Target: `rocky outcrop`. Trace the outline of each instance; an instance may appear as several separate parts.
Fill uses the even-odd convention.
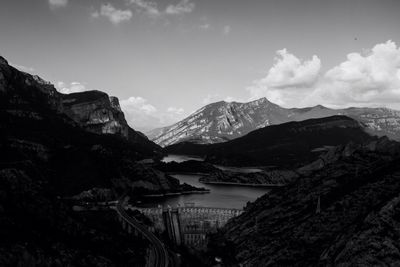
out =
[[[91,132],[99,134],[110,134],[119,136],[129,141],[142,150],[146,150],[158,155],[160,151],[160,147],[151,141],[143,134],[131,128],[127,123],[123,112],[120,107],[119,101],[117,97],[109,96],[106,93],[98,91],[87,91],[83,92],[62,95],[62,102],[64,113],[83,128]]]
[[[64,95],[62,97],[62,102],[64,106],[64,112],[75,121],[79,123],[83,127],[91,132],[103,134],[116,134],[128,139],[128,131],[129,127],[120,108],[118,100],[116,97],[110,97],[105,93],[98,91],[89,91],[85,92],[75,93]]]
[[[122,112],[117,97],[109,97],[106,93],[98,91],[91,91],[69,94],[62,94],[58,92],[52,84],[35,75],[32,75],[19,71],[8,64],[4,58],[0,58],[0,93],[3,97],[0,101],[4,108],[5,112],[23,119],[43,120],[43,116],[40,116],[38,111],[56,113],[64,122],[75,126],[79,126],[88,131],[98,134],[110,134],[119,136],[133,143],[142,152],[146,151],[147,156],[154,156],[160,152],[160,147],[151,141],[141,133],[136,131],[129,127]]]
[[[300,121],[315,118],[320,118],[338,115],[344,115],[352,118],[364,124],[371,134],[381,136],[385,135],[396,140],[400,140],[400,111],[384,108],[361,108],[331,109],[320,105],[307,108],[295,108],[287,109],[270,102],[266,98],[262,98],[248,103],[228,102],[222,101],[210,104],[200,109],[181,121],[167,127],[156,129],[147,133],[150,139],[162,146],[167,146],[183,142],[189,142],[199,144],[209,144],[222,142],[243,136],[250,132],[263,127],[294,121]]]
[[[400,188],[400,144],[384,138],[363,144],[343,146],[329,152],[323,167],[319,167],[296,179],[285,188],[273,190],[247,206],[243,214],[231,220],[220,233],[214,236],[210,245],[210,256],[222,257],[227,267],[236,264],[243,266],[352,266],[356,265],[361,266],[393,264],[399,261],[400,253],[396,248],[398,244],[398,231],[399,219],[398,199]]]

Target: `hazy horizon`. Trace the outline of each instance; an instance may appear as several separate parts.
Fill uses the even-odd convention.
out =
[[[141,131],[168,125],[180,120],[207,104],[221,100],[246,102],[263,97],[283,107],[300,107],[322,105],[333,108],[355,106],[400,108],[400,33],[398,29],[400,22],[400,2],[393,0],[358,0],[346,1],[290,0],[278,1],[178,0],[160,1],[138,0],[37,0],[4,0],[0,12],[0,54],[16,67],[54,83],[58,90],[65,93],[89,90],[99,90],[118,97],[130,125]]]

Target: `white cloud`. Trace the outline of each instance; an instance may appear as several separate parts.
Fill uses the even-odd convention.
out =
[[[184,109],[182,108],[172,107],[168,107],[167,112],[172,113],[170,114],[182,115],[184,113]]]
[[[223,100],[226,102],[243,102],[243,101],[235,97],[229,96],[228,96]]]
[[[121,101],[120,104],[129,125],[135,129],[146,131],[159,127],[170,125],[180,120],[185,116],[183,108],[175,107],[168,107],[166,111],[160,111],[154,106],[149,103],[145,98],[141,97],[128,97],[130,98]]]
[[[166,14],[178,15],[186,13],[190,13],[194,10],[195,6],[195,4],[189,0],[181,0],[178,4],[174,5],[168,5],[165,11]]]
[[[248,89],[252,99],[265,96],[278,104],[286,106],[306,106],[320,104],[335,107],[362,106],[385,106],[400,109],[400,49],[392,40],[376,45],[371,49],[363,53],[349,53],[345,61],[321,74],[320,69],[321,64],[318,56],[313,56],[311,60],[302,61],[285,50],[280,50],[273,66],[264,78],[256,81]]]
[[[288,52],[287,49],[277,50],[277,55],[274,60],[274,65],[268,70],[267,74],[264,78],[254,81],[253,85],[246,89],[250,90],[251,99],[255,99],[266,96],[271,101],[281,105],[288,105],[299,104],[303,97],[307,95],[307,90],[317,82],[320,75],[321,61],[315,54],[310,60],[303,61],[294,55]]]
[[[101,16],[103,16],[109,19],[113,24],[117,25],[123,22],[128,21],[132,18],[132,12],[129,10],[121,10],[117,9],[109,3],[101,5],[100,11],[95,11],[97,12],[92,13],[92,17],[97,18]]]
[[[144,0],[127,0],[127,2],[135,6],[137,11],[145,13],[151,16],[157,16],[161,15],[161,13],[158,8],[157,3],[155,2]]]
[[[213,94],[207,94],[207,96],[203,99],[201,103],[204,105],[206,105],[211,103],[216,102],[221,100],[221,96],[219,94],[215,93]]]
[[[128,99],[124,100],[121,101],[121,107],[127,111],[128,113],[131,112],[138,112],[143,113],[148,115],[153,114],[157,112],[157,109],[152,105],[147,102],[147,100],[141,97],[129,97]]]
[[[232,29],[231,30],[231,26],[227,25],[226,24],[223,28],[223,34],[225,35],[229,35]]]
[[[55,88],[60,92],[66,94],[74,93],[79,92],[87,91],[88,90],[85,85],[79,82],[72,82],[69,84],[67,84],[61,81],[60,81],[55,84]]]
[[[267,76],[260,81],[263,85],[264,84],[269,87],[279,88],[280,87],[307,87],[315,83],[320,71],[321,65],[321,61],[315,54],[311,60],[306,61],[302,61],[294,55],[290,53],[285,49],[276,51],[278,56],[275,59],[274,66],[269,69]]]
[[[51,8],[57,8],[66,7],[68,3],[68,0],[49,0],[48,2]]]
[[[205,24],[201,24],[199,27],[200,29],[206,31],[210,29],[211,27],[212,26],[208,23],[203,23]]]
[[[195,4],[189,0],[182,0],[176,4],[171,4],[166,7],[165,10],[159,8],[156,2],[148,0],[126,0],[127,3],[134,7],[137,12],[147,14],[148,16],[156,18],[165,15],[180,15],[193,12],[194,8],[195,8]]]
[[[361,104],[365,103],[380,104],[398,104],[400,101],[400,49],[392,40],[385,43],[377,44],[368,52],[363,54],[357,53],[351,53],[347,55],[347,60],[327,71],[324,77],[323,83],[321,83],[314,93],[314,95],[326,95],[329,102],[336,105],[345,102],[353,104]]]

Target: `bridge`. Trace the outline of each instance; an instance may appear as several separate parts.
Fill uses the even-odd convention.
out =
[[[153,222],[153,226],[149,229],[152,231],[161,233],[167,231],[169,238],[177,245],[183,245],[197,249],[205,249],[207,242],[207,234],[210,233],[216,232],[218,228],[222,227],[226,224],[228,220],[241,214],[244,210],[237,209],[206,207],[184,206],[179,206],[175,208],[162,208],[161,206],[153,208],[145,208],[128,205],[126,209],[138,210],[149,218]]]

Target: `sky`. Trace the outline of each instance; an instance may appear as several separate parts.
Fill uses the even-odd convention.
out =
[[[262,97],[285,107],[302,107],[320,104],[332,107],[365,106],[381,106],[400,109],[400,0],[161,0],[0,0],[0,54],[16,67],[29,73],[36,74],[53,83],[59,91],[66,93],[90,90],[101,90],[118,97],[128,122],[133,128],[145,131],[157,127],[169,125],[185,117],[206,104],[220,100],[246,102]]]

